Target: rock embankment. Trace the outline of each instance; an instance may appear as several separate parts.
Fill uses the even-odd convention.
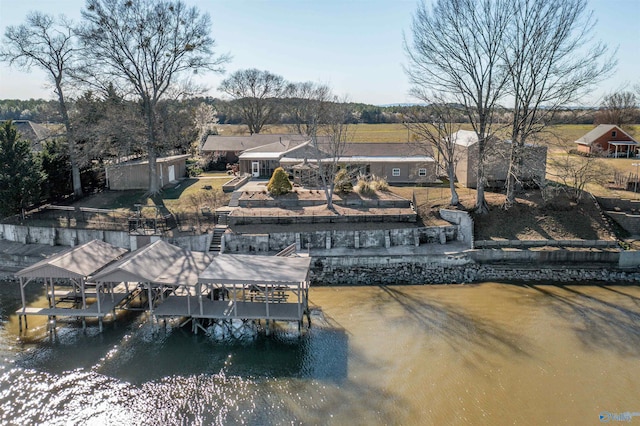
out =
[[[490,281],[544,282],[563,283],[599,282],[616,283],[632,283],[636,284],[640,282],[640,270],[625,271],[599,268],[588,269],[557,265],[535,269],[523,269],[521,265],[508,266],[504,265],[495,266],[489,265],[470,264],[458,266],[445,266],[439,265],[429,268],[411,264],[397,265],[387,268],[381,266],[371,267],[357,267],[346,269],[332,268],[331,270],[315,267],[312,261],[311,281],[313,285],[375,285],[398,284],[444,284],[467,283]]]

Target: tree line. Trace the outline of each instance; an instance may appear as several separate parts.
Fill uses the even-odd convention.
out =
[[[640,88],[616,91],[605,96],[599,106],[586,108],[570,107],[559,108],[547,121],[547,125],[578,124],[583,125],[614,124],[622,126],[640,123]],[[40,99],[21,100],[17,99],[0,99],[0,121],[9,120],[29,120],[39,123],[60,123],[61,119],[58,110],[57,101]],[[355,124],[400,124],[405,123],[408,115],[417,109],[427,113],[430,108],[426,105],[394,105],[382,106],[352,102],[346,102],[350,112],[349,121]],[[197,96],[179,101],[167,100],[167,103],[180,103],[194,108],[203,103],[213,108],[216,122],[222,124],[243,125],[244,121],[237,105],[238,101],[211,97]],[[267,124],[274,125],[289,125],[295,123],[295,119],[284,111]],[[470,123],[466,115],[459,113],[455,118],[458,123]],[[286,99],[276,99],[273,101],[282,104],[282,110],[286,111]],[[502,107],[503,114],[510,114],[510,108]],[[103,100],[92,94],[98,101]],[[76,101],[71,99],[72,105]]]

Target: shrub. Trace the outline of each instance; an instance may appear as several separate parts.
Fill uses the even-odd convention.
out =
[[[370,182],[364,178],[360,177],[358,181],[356,188],[356,191],[362,195],[370,195],[374,193],[374,190]]]
[[[268,183],[267,188],[268,192],[276,196],[285,194],[292,190],[292,185],[287,174],[282,167],[277,167],[274,171],[272,176]]]
[[[374,177],[371,183],[371,186],[373,190],[387,192],[389,191],[389,187],[388,183],[385,178],[378,177]]]
[[[187,164],[186,169],[187,167],[187,173],[189,177],[194,177],[198,176],[203,172],[202,168],[197,164],[199,163],[190,163],[192,164]]]
[[[347,170],[343,168],[339,170],[336,174],[334,181],[335,187],[335,191],[339,193],[345,193],[353,191],[353,185],[351,181],[351,178]]]

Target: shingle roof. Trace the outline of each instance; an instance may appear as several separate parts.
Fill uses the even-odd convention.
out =
[[[98,240],[92,240],[92,241],[57,254],[28,267],[16,273],[16,276],[21,277],[60,278],[81,278],[89,276],[117,259],[126,253],[126,249],[115,247],[105,242]]]
[[[402,157],[430,155],[431,151],[430,146],[423,144],[419,145],[414,143],[400,142],[376,143],[371,143],[365,142],[363,143],[350,143],[346,144],[345,149],[341,157],[367,156],[368,157]]]
[[[202,151],[236,152],[243,151],[282,141],[303,141],[308,140],[307,136],[294,134],[252,134],[254,135],[231,136],[209,135],[203,145]]]
[[[129,254],[117,262],[108,266],[103,270],[93,276],[92,279],[98,282],[117,282],[121,281],[140,282],[148,282],[156,284],[176,285],[193,285],[197,283],[198,274],[202,272],[213,258],[207,253],[193,252],[182,249],[160,240],[158,240],[139,249]]]
[[[627,141],[628,140],[636,142],[630,135],[616,125],[606,124],[601,124],[596,127],[580,138],[575,141],[575,143],[586,145],[590,145],[596,140],[602,136],[610,132],[615,129],[615,130],[628,137]]]
[[[12,123],[16,128],[22,139],[29,141],[32,145],[32,149],[38,151],[42,150],[42,142],[53,136],[52,132],[46,127],[28,120],[14,120]]]

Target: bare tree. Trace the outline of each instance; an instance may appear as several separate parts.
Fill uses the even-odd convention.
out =
[[[26,19],[26,23],[15,27],[10,25],[5,31],[3,44],[0,50],[0,59],[27,71],[34,67],[44,70],[58,98],[58,107],[65,128],[72,173],[74,196],[82,196],[82,188],[80,178],[80,166],[76,149],[76,140],[73,128],[69,117],[67,96],[68,76],[70,69],[77,58],[77,50],[71,23],[64,16],[56,20],[51,16],[40,12],[31,12]]]
[[[438,167],[443,167],[448,178],[451,195],[450,204],[454,206],[459,205],[459,199],[455,185],[456,173],[455,169],[458,158],[456,133],[461,127],[457,119],[460,113],[459,107],[443,102],[436,101],[438,95],[433,95],[428,111],[422,108],[415,108],[405,115],[405,126],[417,136],[417,141],[413,142],[425,155],[431,155],[435,152],[438,158]]]
[[[335,186],[335,178],[339,168],[339,162],[345,151],[346,144],[352,137],[349,126],[349,120],[351,112],[346,101],[338,98],[328,86],[311,83],[303,83],[304,88],[304,97],[299,97],[295,100],[300,102],[299,108],[298,125],[301,134],[309,136],[316,155],[318,170],[329,209],[333,210],[333,197]]]
[[[637,104],[638,98],[635,93],[628,91],[619,91],[605,96],[601,104],[600,109],[596,115],[596,124],[614,124],[626,130],[631,130],[630,125],[636,123],[640,116],[640,112]]]
[[[227,60],[226,56],[214,55],[213,48],[216,44],[210,35],[210,17],[206,14],[201,15],[197,7],[188,8],[181,0],[157,2],[153,0],[87,0],[86,9],[82,11],[83,23],[78,32],[85,49],[88,62],[85,70],[92,70],[91,75],[98,80],[116,82],[119,87],[124,87],[140,102],[145,120],[146,132],[145,145],[149,162],[149,194],[157,194],[160,190],[156,166],[156,160],[161,148],[159,137],[160,118],[158,108],[160,102],[190,88],[186,73],[204,71],[220,71],[220,66]]]
[[[301,134],[310,134],[310,124],[313,121],[310,116],[314,110],[314,106],[312,100],[316,97],[320,86],[313,82],[303,82],[299,83],[289,83],[285,90],[286,99],[284,104],[285,110],[288,114],[289,118],[292,122],[291,126],[296,133]]]
[[[602,161],[601,155],[595,155],[583,156],[566,153],[561,155],[552,157],[550,174],[562,182],[571,199],[577,203],[579,203],[584,195],[586,186],[591,183],[604,184],[610,178],[611,171]]]
[[[202,102],[194,109],[193,116],[193,122],[198,132],[198,138],[196,143],[197,151],[199,152],[205,142],[208,135],[213,134],[217,134],[217,130],[215,126],[218,122],[215,108],[211,105]]]
[[[587,0],[518,0],[513,3],[513,8],[509,11],[512,16],[502,48],[503,61],[508,71],[509,81],[509,91],[514,103],[510,135],[512,143],[506,187],[507,192],[504,207],[509,209],[515,202],[515,193],[521,177],[523,161],[526,155],[527,145],[533,136],[541,132],[559,109],[577,100],[609,73],[615,65],[615,61],[604,61],[607,50],[606,44],[592,42],[592,33],[595,22],[592,13],[586,10]]]
[[[507,12],[510,3],[506,0],[437,0],[430,10],[422,1],[413,17],[411,31],[412,41],[405,40],[405,48],[409,61],[406,71],[412,85],[411,94],[420,100],[429,92],[436,92],[445,102],[461,104],[478,138],[479,156],[476,210],[479,214],[488,212],[484,191],[485,184],[484,161],[486,142],[493,132],[495,110],[504,94],[507,76],[500,62],[500,53],[509,19]]]
[[[267,71],[262,71],[255,69],[237,70],[220,84],[219,90],[231,96],[236,102],[239,107],[241,115],[251,134],[260,133],[265,124],[272,122],[278,113],[278,104],[276,100],[284,94],[286,86],[285,80],[281,76],[273,74]]]

